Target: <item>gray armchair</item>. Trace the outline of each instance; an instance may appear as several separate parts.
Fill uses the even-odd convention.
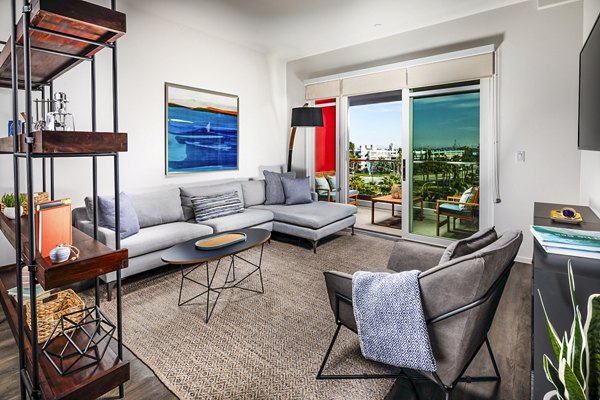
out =
[[[459,382],[475,382],[500,380],[500,376],[487,335],[491,325],[516,255],[522,241],[522,233],[518,231],[509,231],[498,237],[493,229],[479,233],[471,237],[454,243],[445,250],[431,246],[402,240],[397,242],[387,265],[387,272],[397,272],[416,269],[422,270],[419,279],[423,307],[433,352],[438,368],[434,373],[416,371],[436,383],[449,399],[450,394]],[[327,375],[323,374],[329,356],[342,326],[357,332],[352,305],[352,275],[339,272],[324,272],[330,303],[337,325],[335,333],[317,375],[317,379],[350,379],[408,377],[406,371],[388,375]],[[475,377],[464,376],[466,369],[485,343],[496,374],[495,376]]]

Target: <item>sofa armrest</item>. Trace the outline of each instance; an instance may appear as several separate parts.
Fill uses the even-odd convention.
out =
[[[346,273],[335,271],[329,271],[324,273],[327,290],[331,308],[335,318],[344,325],[350,329],[356,332],[357,330],[352,304],[352,275]]]
[[[108,247],[112,249],[116,248],[115,232],[109,229],[98,226],[98,240],[104,244]],[[81,227],[79,229],[91,237],[95,236],[94,235],[94,227],[91,221],[82,220],[77,224]]]
[[[435,266],[439,263],[441,257],[445,250],[444,248],[426,244],[404,240],[400,240],[395,244],[388,262],[387,268],[394,271],[399,272],[417,269],[423,271],[427,270]]]

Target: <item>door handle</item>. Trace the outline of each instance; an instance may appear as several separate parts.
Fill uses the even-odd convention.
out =
[[[402,162],[402,180],[405,181],[406,181],[406,159],[403,159]]]

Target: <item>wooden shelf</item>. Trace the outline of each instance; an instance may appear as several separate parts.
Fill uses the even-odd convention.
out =
[[[49,290],[96,277],[128,266],[128,249],[113,250],[79,230],[73,227],[73,243],[80,251],[79,259],[54,265],[48,257],[43,257],[38,253],[35,261],[38,267],[36,275],[36,279],[45,290]],[[0,229],[11,244],[15,247],[15,221],[9,219],[0,212]],[[22,252],[24,261],[29,262],[27,255],[27,248],[29,241],[29,233],[27,221],[27,217],[21,217]]]
[[[124,152],[128,151],[127,133],[99,132],[77,131],[36,131],[31,134],[34,138],[33,150],[32,155],[39,155],[84,154],[93,154],[119,152]],[[0,140],[0,153],[13,153],[13,137],[2,137]],[[19,152],[26,152],[25,135],[19,133]]]
[[[79,0],[34,0],[32,4],[31,25],[37,27],[48,30],[57,31],[68,35],[103,43],[113,43],[126,32],[126,18],[125,14],[94,4]],[[78,56],[90,57],[101,50],[103,46],[83,42],[38,31],[31,30],[31,74],[33,83],[45,83],[53,80],[83,61],[81,60],[35,50],[35,47],[47,49]],[[0,87],[11,87],[11,48],[12,38],[9,38],[6,44],[0,53]],[[17,54],[19,77],[19,81],[23,81],[23,48],[17,48]],[[23,44],[23,18],[18,23],[16,44]]]
[[[43,399],[47,400],[97,398],[129,380],[130,374],[129,361],[120,361],[112,349],[108,348],[103,358],[98,364],[64,376],[60,375],[41,351],[41,346],[38,346],[38,368],[40,379],[40,387]],[[14,336],[18,338],[18,306],[14,298],[8,295],[7,290],[16,286],[16,270],[14,265],[0,267],[0,299],[5,314]],[[30,337],[31,332],[25,323],[25,332],[24,345],[26,357],[26,368],[31,374],[32,368],[32,349]]]

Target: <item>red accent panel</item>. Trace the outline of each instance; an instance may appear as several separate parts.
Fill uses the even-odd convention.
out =
[[[323,107],[323,111],[324,127],[315,128],[315,172],[328,171],[335,171],[336,167],[336,106],[330,106],[328,107]]]

